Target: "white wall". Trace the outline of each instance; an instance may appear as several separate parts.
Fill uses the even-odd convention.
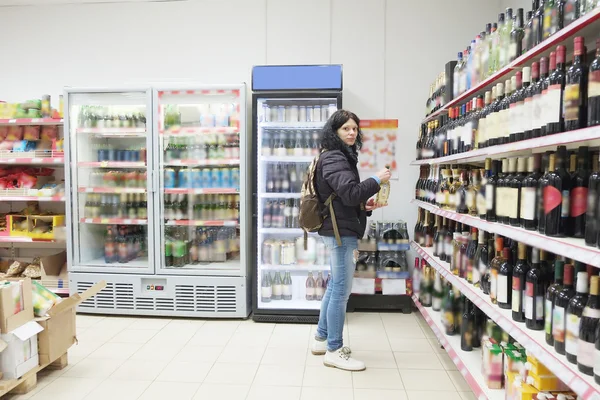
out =
[[[419,0],[207,0],[171,2],[151,2],[142,0],[118,1],[102,4],[87,4],[90,0],[0,0],[0,37],[15,39],[0,41],[0,54],[4,55],[0,68],[0,100],[18,101],[48,93],[56,97],[64,86],[105,86],[162,81],[194,81],[204,83],[221,83],[250,82],[251,67],[258,64],[341,63],[344,67],[344,107],[353,110],[362,118],[398,118],[400,130],[398,164],[403,168],[399,181],[393,181],[391,205],[376,217],[390,219],[405,218],[411,230],[416,218],[415,208],[408,204],[413,195],[418,169],[406,165],[414,158],[416,137],[430,83],[449,60],[453,59],[488,22],[494,20],[503,7],[504,0]],[[38,3],[80,3],[23,6]]]

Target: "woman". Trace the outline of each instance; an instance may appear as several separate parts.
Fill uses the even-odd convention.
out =
[[[341,241],[341,246],[336,240],[332,220],[327,211],[319,233],[325,244],[331,251],[331,279],[322,301],[317,332],[311,344],[311,352],[316,355],[324,355],[324,365],[351,371],[360,371],[365,369],[365,364],[350,357],[351,353],[349,348],[343,346],[343,330],[347,303],[350,296],[356,261],[358,239],[363,237],[366,227],[366,217],[376,207],[372,197],[379,191],[380,183],[388,181],[391,173],[387,168],[361,182],[357,168],[358,152],[362,146],[362,136],[359,126],[360,119],[353,113],[345,110],[339,110],[332,115],[323,128],[322,151],[315,173],[315,188],[320,201],[324,203],[332,193],[335,193],[333,207]]]

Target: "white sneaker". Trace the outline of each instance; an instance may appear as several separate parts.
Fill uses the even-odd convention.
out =
[[[327,351],[327,342],[326,340],[322,341],[319,341],[313,336],[311,343],[311,353],[314,355],[324,355]]]
[[[364,362],[351,358],[351,350],[347,347],[343,347],[333,352],[327,351],[324,357],[324,366],[336,368],[348,371],[362,371],[366,369]]]

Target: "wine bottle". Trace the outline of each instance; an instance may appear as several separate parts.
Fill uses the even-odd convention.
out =
[[[545,225],[545,235],[556,237],[561,237],[565,236],[566,226],[569,216],[569,200],[571,185],[571,178],[565,168],[567,153],[565,146],[558,146],[557,153],[550,156],[549,169],[551,171],[547,176],[547,183],[543,190],[544,201]]]
[[[600,317],[599,284],[599,276],[595,275],[590,277],[590,295],[583,311],[580,323],[579,336],[577,350],[577,362],[579,371],[590,376],[594,375],[594,357],[595,351],[594,347],[596,330]]]
[[[548,175],[550,172],[549,167],[550,155],[554,153],[551,152],[545,152],[542,157],[542,163],[543,171],[541,176],[538,181],[538,186],[536,194],[536,198],[538,203],[537,211],[538,209],[538,225],[537,229],[541,234],[545,233],[545,217],[544,202],[543,191],[545,187],[548,183]]]
[[[486,236],[485,231],[479,229],[478,236],[478,243],[473,261],[473,276],[472,274],[473,285],[477,287],[480,286],[482,277],[486,273],[487,267],[487,247]]]
[[[505,81],[505,96],[500,105],[500,114],[499,131],[498,129],[499,134],[497,144],[504,144],[509,143],[510,139],[510,103],[511,99],[516,87],[516,77],[514,76],[510,79]]]
[[[420,300],[421,304],[425,307],[432,307],[432,302],[433,272],[433,268],[424,260],[426,259],[421,259],[421,266],[422,274],[421,287]]]
[[[501,165],[499,160],[492,160],[492,166],[491,173],[485,185],[486,211],[486,220],[492,222],[497,222],[496,209],[496,202],[497,198],[496,194],[498,179],[499,179],[498,174],[500,165]]]
[[[589,67],[588,80],[588,97],[587,101],[588,107],[588,126],[595,126],[600,124],[600,37],[596,41],[596,54],[595,58]]]
[[[478,244],[478,229],[474,227],[471,227],[471,234],[470,239],[467,246],[466,253],[466,279],[468,283],[474,284],[474,275],[478,280],[478,273],[476,272],[478,267],[475,263],[475,255],[477,250]]]
[[[564,280],[563,288],[555,294],[552,322],[552,331],[554,339],[554,347],[556,352],[565,355],[565,335],[566,323],[565,319],[566,309],[571,299],[575,294],[575,290],[573,284],[573,264],[565,264],[563,282]]]
[[[527,262],[527,246],[523,243],[518,243],[518,258],[513,270],[512,285],[512,319],[519,322],[525,322],[525,305],[524,301],[525,293],[525,282],[527,273],[529,270],[529,266]]]
[[[439,257],[440,253],[440,248],[439,237],[442,230],[441,225],[441,216],[435,216],[434,234],[432,239],[433,245],[433,254],[435,257]]]
[[[509,107],[507,121],[506,121],[509,135],[508,138],[508,142],[512,143],[517,141],[517,134],[522,138],[522,131],[521,126],[523,99],[521,92],[523,88],[523,73],[519,70],[511,80],[511,84],[513,91],[509,99]]]
[[[423,241],[421,240],[422,224],[421,220],[424,210],[419,207],[417,211],[417,219],[414,230],[414,240],[417,244],[421,245],[424,240]]]
[[[495,213],[498,222],[503,223],[508,220],[506,209],[507,203],[505,182],[507,177],[510,175],[509,168],[509,159],[502,159],[502,167],[498,179],[496,186],[496,196],[497,196]]]
[[[534,155],[527,158],[527,170],[528,174],[522,181],[520,192],[520,213],[519,211],[521,225],[528,230],[533,230],[537,229],[537,210],[538,202],[536,198],[538,182],[541,175],[539,168],[539,155]]]
[[[498,278],[500,267],[505,260],[503,256],[503,251],[504,247],[503,242],[503,238],[496,234],[495,243],[495,256],[490,265],[490,298],[493,304],[497,304],[498,300]]]
[[[532,30],[533,42],[533,46],[537,45],[543,41],[543,27],[545,4],[545,0],[540,0],[539,4],[537,8],[534,7],[533,10],[534,15],[533,16]]]
[[[526,328],[534,330],[540,330],[544,329],[544,278],[539,263],[539,250],[533,247],[531,257],[531,266],[526,276],[525,308]]]
[[[497,279],[497,302],[499,307],[505,309],[511,309],[512,295],[511,297],[512,285],[513,266],[511,262],[510,248],[506,247],[503,250],[503,261],[499,267]]]
[[[531,102],[533,99],[532,91],[533,87],[531,83],[531,67],[524,67],[522,71],[522,87],[518,93],[517,103],[520,110],[517,114],[519,119],[517,124],[515,141],[520,141],[531,137],[531,121],[532,113]]]
[[[588,276],[587,272],[577,272],[576,295],[570,300],[566,310],[566,341],[565,345],[566,357],[569,362],[576,364],[578,356],[578,344],[581,318],[583,311],[588,299]]]
[[[431,223],[431,217],[430,213],[427,209],[425,212],[425,218],[423,226],[424,238],[424,247],[432,247],[433,245],[433,227]]]
[[[456,201],[455,199],[456,207],[456,212],[463,214],[467,214],[469,211],[467,202],[467,198],[468,188],[469,182],[467,178],[467,171],[464,169],[459,169],[459,181],[458,186],[456,190]]]
[[[433,285],[432,298],[432,311],[440,311],[441,309],[443,292],[443,288],[442,284],[441,275],[436,271]]]
[[[579,238],[584,238],[585,234],[587,213],[588,191],[588,186],[590,175],[588,160],[589,156],[588,147],[582,146],[578,148],[577,161],[577,167],[576,172],[571,176],[572,184],[570,195],[570,213],[566,233],[567,236]]]
[[[452,286],[452,284],[448,282],[446,285],[446,290],[442,310],[442,323],[444,326],[446,335],[453,336],[456,332],[455,320],[454,315],[454,292]]]
[[[562,110],[563,102],[563,95],[565,84],[565,73],[566,51],[566,47],[562,45],[559,45],[556,50],[556,68],[550,76],[550,82],[546,96],[547,98],[546,105],[548,108],[548,119],[547,130],[546,132],[548,135],[562,132],[564,131],[564,122]]]
[[[563,289],[564,260],[556,260],[554,272],[554,283],[549,286],[546,292],[545,303],[545,323],[544,327],[545,331],[545,338],[547,343],[552,346],[554,345],[554,340],[552,328],[553,326],[553,310],[556,293]]]
[[[597,242],[599,229],[598,210],[598,198],[600,194],[600,180],[599,157],[599,153],[594,153],[592,157],[592,168],[588,183],[588,194],[586,214],[585,237],[585,243],[590,246],[595,246]]]
[[[445,261],[450,263],[452,259],[453,253],[453,241],[456,223],[455,221],[450,220],[448,230],[446,231],[445,242],[445,258],[444,262]]]
[[[533,137],[543,136],[547,135],[547,125],[549,121],[549,107],[547,107],[547,95],[550,82],[549,66],[555,68],[556,62],[556,52],[551,52],[549,58],[543,57],[540,60],[540,78],[538,83],[536,86],[536,93],[534,96],[534,113],[538,113],[539,129],[533,131]]]
[[[509,213],[509,223],[513,226],[521,226],[521,217],[520,213],[522,200],[520,196],[523,183],[526,176],[527,158],[517,158],[517,172],[513,175],[511,180],[509,183],[511,192],[510,195],[510,199],[511,203]]]
[[[521,50],[522,48],[522,53],[518,55],[520,55],[525,53],[535,46],[534,44],[533,31],[533,14],[537,8],[537,4],[538,0],[533,0],[533,4],[532,11],[528,11],[526,14],[525,21],[524,35],[522,41]]]
[[[573,62],[566,73],[563,99],[564,121],[564,127],[565,131],[580,129],[586,127],[587,121],[587,85],[588,71],[584,61],[585,51],[584,38],[579,36],[574,38],[574,55]]]
[[[475,216],[479,216],[478,197],[481,190],[481,179],[485,173],[483,169],[472,169],[469,180],[471,184],[468,186],[467,197],[467,202],[469,213],[469,215]]]
[[[448,227],[448,222],[446,218],[445,217],[441,217],[442,219],[441,228],[438,232],[438,235],[436,241],[436,245],[438,249],[437,252],[438,252],[437,256],[441,259],[439,260],[445,261],[446,259],[445,248],[445,238],[447,233]]]
[[[468,352],[473,350],[473,342],[474,320],[474,315],[472,311],[473,304],[465,297],[461,322],[461,349]]]
[[[481,219],[485,220],[487,216],[486,191],[488,181],[492,174],[492,160],[489,158],[485,158],[484,170],[477,195],[476,194],[476,199],[478,214]]]

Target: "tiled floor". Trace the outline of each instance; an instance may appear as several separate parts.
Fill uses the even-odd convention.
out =
[[[387,400],[426,400],[431,399],[460,400],[475,399],[468,386],[447,355],[438,345],[434,335],[420,315],[356,313],[348,315],[344,342],[350,345],[355,356],[367,363],[367,371],[354,373],[323,367],[322,357],[314,356],[308,351],[309,339],[316,327],[308,325],[258,324],[251,321],[182,320],[88,316],[77,316],[79,344],[69,350],[69,365],[65,370],[42,374],[35,390],[27,395],[8,397],[14,399],[49,400],[159,400],[215,399],[224,400],[318,400],[322,399]]]

